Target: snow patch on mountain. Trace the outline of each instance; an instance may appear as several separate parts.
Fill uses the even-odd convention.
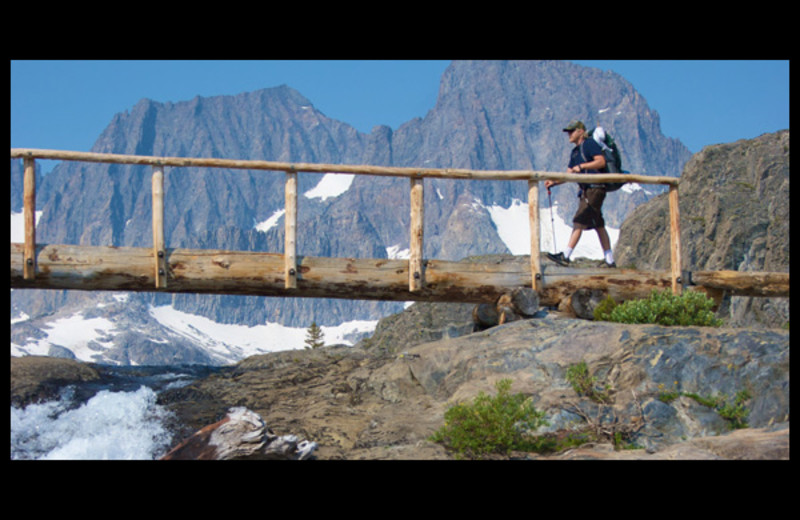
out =
[[[406,248],[401,250],[402,245],[398,244],[386,248],[387,258],[392,259],[408,259],[410,256],[410,249]]]
[[[515,198],[507,209],[499,205],[484,206],[490,215],[500,237],[513,255],[530,255],[530,232],[528,204]],[[572,231],[571,223],[565,222],[558,214],[558,204],[554,202],[552,212],[548,209],[540,209],[539,219],[540,227],[540,250],[551,252],[563,251],[567,244]],[[585,231],[573,253],[572,257],[577,258],[581,257],[596,260],[603,259],[603,251],[595,231]],[[613,249],[619,237],[619,229],[606,227]]]
[[[10,233],[11,243],[24,243],[24,214],[21,212],[17,213],[15,212],[11,212],[11,229]],[[35,223],[38,224],[42,211],[35,211]]]
[[[221,364],[235,363],[248,356],[272,352],[305,348],[307,329],[290,327],[272,323],[254,326],[219,323],[207,318],[176,310],[171,306],[149,306],[146,319],[135,316],[133,321],[97,316],[98,310],[85,308],[48,321],[34,320],[27,325],[39,331],[34,336],[11,341],[11,356],[53,355],[53,349],[67,349],[79,360],[85,362],[118,364],[110,354],[113,349],[124,348],[132,332],[155,344],[188,343],[202,349]],[[373,332],[378,321],[354,320],[335,326],[321,326],[325,345],[341,344],[351,346],[363,337]],[[125,305],[127,294],[114,295],[113,302],[97,303],[97,309]],[[12,318],[12,324],[27,321],[27,317]]]
[[[279,209],[272,214],[269,218],[261,222],[256,224],[254,227],[257,231],[266,232],[273,227],[277,226],[279,220],[285,213],[285,209]]]
[[[117,331],[113,322],[103,317],[86,318],[82,311],[69,316],[60,318],[46,324],[40,329],[46,337],[36,339],[32,338],[26,343],[22,345],[11,343],[11,356],[18,356],[32,355],[45,356],[49,354],[51,347],[56,346],[65,348],[72,352],[77,360],[88,362],[97,362],[98,349],[109,349],[113,347],[113,336]]]
[[[323,201],[329,198],[335,198],[347,191],[350,187],[356,174],[332,173],[327,173],[314,188],[304,193],[305,198],[318,198]]]
[[[223,357],[231,357],[232,352],[237,360],[253,355],[286,350],[303,349],[308,329],[288,327],[274,323],[252,326],[219,323],[204,317],[181,312],[170,306],[150,307],[149,314],[164,327],[187,338],[207,351]],[[373,331],[377,324],[376,321],[352,321],[343,323],[337,326],[320,326],[324,336],[325,344],[354,344],[348,338]]]

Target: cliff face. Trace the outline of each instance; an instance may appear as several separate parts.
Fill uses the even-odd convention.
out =
[[[681,176],[679,195],[681,230],[682,260],[686,270],[722,270],[788,272],[790,267],[789,198],[789,178],[790,132],[786,130],[752,139],[706,147],[687,163]],[[668,269],[670,261],[669,246],[668,203],[664,194],[637,207],[628,217],[621,228],[615,255],[618,265],[647,269]],[[782,326],[789,321],[789,298],[759,298],[727,297],[719,313],[733,325],[753,325]]]

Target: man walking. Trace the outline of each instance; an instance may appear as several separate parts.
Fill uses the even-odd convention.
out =
[[[557,254],[547,253],[549,258],[560,265],[568,266],[570,262],[570,257],[582,234],[583,230],[595,228],[604,252],[604,259],[608,267],[616,267],[611,249],[610,241],[602,214],[602,205],[606,195],[605,184],[579,183],[579,206],[573,219],[573,229],[567,246],[564,251]],[[588,139],[584,123],[580,121],[572,121],[562,130],[568,133],[569,142],[575,145],[572,151],[567,171],[569,173],[606,173],[606,161],[600,145],[593,139]],[[548,190],[552,186],[560,184],[565,181],[545,180],[545,186]]]

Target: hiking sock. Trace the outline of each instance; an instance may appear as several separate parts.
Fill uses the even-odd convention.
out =
[[[564,258],[567,260],[569,260],[573,251],[573,248],[569,247],[566,247],[563,252]]]
[[[614,262],[612,250],[606,250],[608,251],[604,251],[604,255],[606,263],[609,264],[614,264]]]

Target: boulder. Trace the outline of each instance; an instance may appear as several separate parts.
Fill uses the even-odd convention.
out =
[[[23,407],[29,404],[50,399],[57,397],[62,387],[71,384],[93,381],[100,379],[100,374],[93,368],[87,365],[71,359],[40,356],[12,357],[10,359],[10,398],[11,406],[18,407]]]
[[[259,415],[243,407],[233,407],[222,420],[201,429],[168,452],[161,460],[222,460],[254,458],[267,459],[299,460],[309,458],[317,445],[307,441],[299,441],[296,435],[275,436]]]

